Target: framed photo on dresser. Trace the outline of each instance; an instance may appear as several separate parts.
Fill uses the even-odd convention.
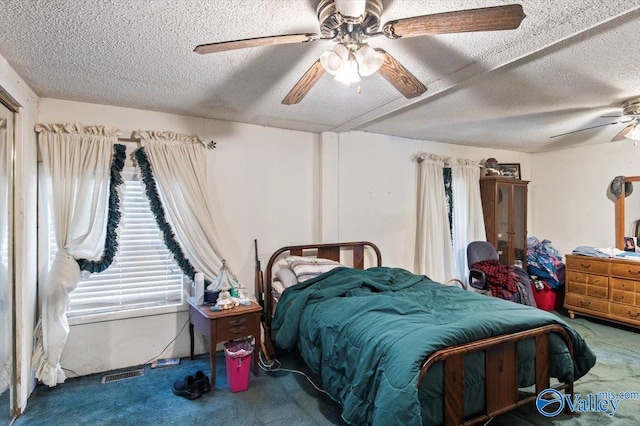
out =
[[[636,237],[624,237],[624,243],[625,243],[624,247],[624,251],[631,252],[636,252],[637,250],[637,241]]]

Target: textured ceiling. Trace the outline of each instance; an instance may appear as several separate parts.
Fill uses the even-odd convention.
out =
[[[407,100],[377,73],[361,80],[361,93],[324,75],[299,105],[286,106],[279,103],[320,54],[332,46],[330,41],[263,47],[201,55],[192,52],[196,44],[291,33],[317,33],[316,0],[54,0],[3,0],[0,4],[0,53],[39,96],[159,111],[313,132],[358,130],[442,142],[533,152],[608,141],[625,125],[619,124],[551,139],[553,135],[608,122],[602,115],[619,115],[622,100],[640,95],[640,44],[636,40],[640,30],[640,0],[520,0],[527,17],[517,30],[427,36],[403,40],[371,39],[370,45],[386,49],[430,89],[419,98]],[[505,0],[386,0],[381,22],[412,16],[513,3]]]

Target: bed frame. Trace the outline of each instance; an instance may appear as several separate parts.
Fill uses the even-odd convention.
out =
[[[511,334],[505,334],[442,349],[428,356],[422,364],[419,376],[418,388],[431,367],[439,362],[443,362],[444,385],[444,425],[469,425],[485,422],[493,417],[534,401],[539,393],[546,389],[564,390],[566,394],[573,394],[573,380],[550,386],[550,368],[549,339],[551,333],[556,333],[563,339],[573,360],[573,350],[569,336],[562,326],[555,324],[535,328]],[[272,345],[270,326],[273,313],[273,306],[271,294],[272,282],[278,262],[288,255],[319,257],[344,262],[343,253],[351,251],[353,259],[351,267],[364,270],[366,255],[374,254],[373,259],[366,263],[371,266],[382,266],[381,253],[377,246],[369,241],[354,242],[289,246],[278,249],[270,258],[265,271],[266,277],[263,283],[261,270],[256,278],[257,287],[256,292],[264,302],[265,315],[263,323],[265,334],[265,341]],[[478,351],[485,351],[485,411],[472,418],[464,418],[464,355]],[[531,338],[535,339],[536,352],[535,361],[535,395],[522,395],[518,390],[518,366],[517,341]],[[564,412],[571,414],[567,407]]]

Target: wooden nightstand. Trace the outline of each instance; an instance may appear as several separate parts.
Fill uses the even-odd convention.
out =
[[[193,298],[188,298],[189,309],[190,355],[191,360],[194,354],[194,327],[209,340],[210,350],[211,385],[215,388],[216,370],[216,349],[217,343],[252,336],[256,339],[253,354],[253,370],[257,377],[259,369],[257,352],[261,346],[261,333],[260,324],[261,308],[258,304],[253,302],[248,306],[237,306],[232,309],[223,311],[211,311],[208,305],[198,306]]]

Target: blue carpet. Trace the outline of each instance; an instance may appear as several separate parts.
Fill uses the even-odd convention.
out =
[[[197,425],[206,424],[245,425],[345,425],[340,417],[341,409],[339,405],[317,390],[302,376],[286,372],[262,373],[257,377],[251,376],[248,391],[233,393],[228,389],[224,355],[222,351],[217,354],[217,382],[214,390],[193,401],[172,394],[172,383],[200,370],[209,375],[208,354],[191,361],[184,358],[179,366],[156,369],[145,368],[145,376],[107,384],[100,383],[103,374],[68,379],[65,383],[54,388],[39,385],[30,398],[24,414],[16,421],[15,425]],[[566,319],[582,336],[598,357],[597,365],[575,384],[575,392],[583,394],[605,391],[640,391],[640,332],[636,329],[619,326],[609,323],[578,318],[574,320]],[[489,425],[603,425],[640,425],[640,401],[622,401],[614,418],[602,413],[561,414],[553,418],[547,418],[538,413],[533,403],[495,418]],[[296,355],[281,358],[284,367],[308,371]]]
[[[228,388],[224,354],[221,350],[217,355],[217,379],[215,389],[194,401],[172,394],[172,383],[200,370],[209,375],[209,355],[203,355],[192,361],[183,358],[178,366],[153,369],[144,367],[144,376],[101,385],[102,374],[68,379],[65,383],[53,388],[39,385],[30,398],[25,413],[13,424],[18,425],[152,425],[190,425],[211,424],[264,425],[278,424],[297,425],[343,424],[340,418],[340,407],[328,397],[316,391],[304,377],[287,372],[267,373],[262,372],[257,378],[251,373],[248,391],[233,393]],[[286,367],[299,368],[299,361],[282,359]]]
[[[11,420],[10,412],[9,389],[0,395],[0,425],[5,424],[9,424]]]

